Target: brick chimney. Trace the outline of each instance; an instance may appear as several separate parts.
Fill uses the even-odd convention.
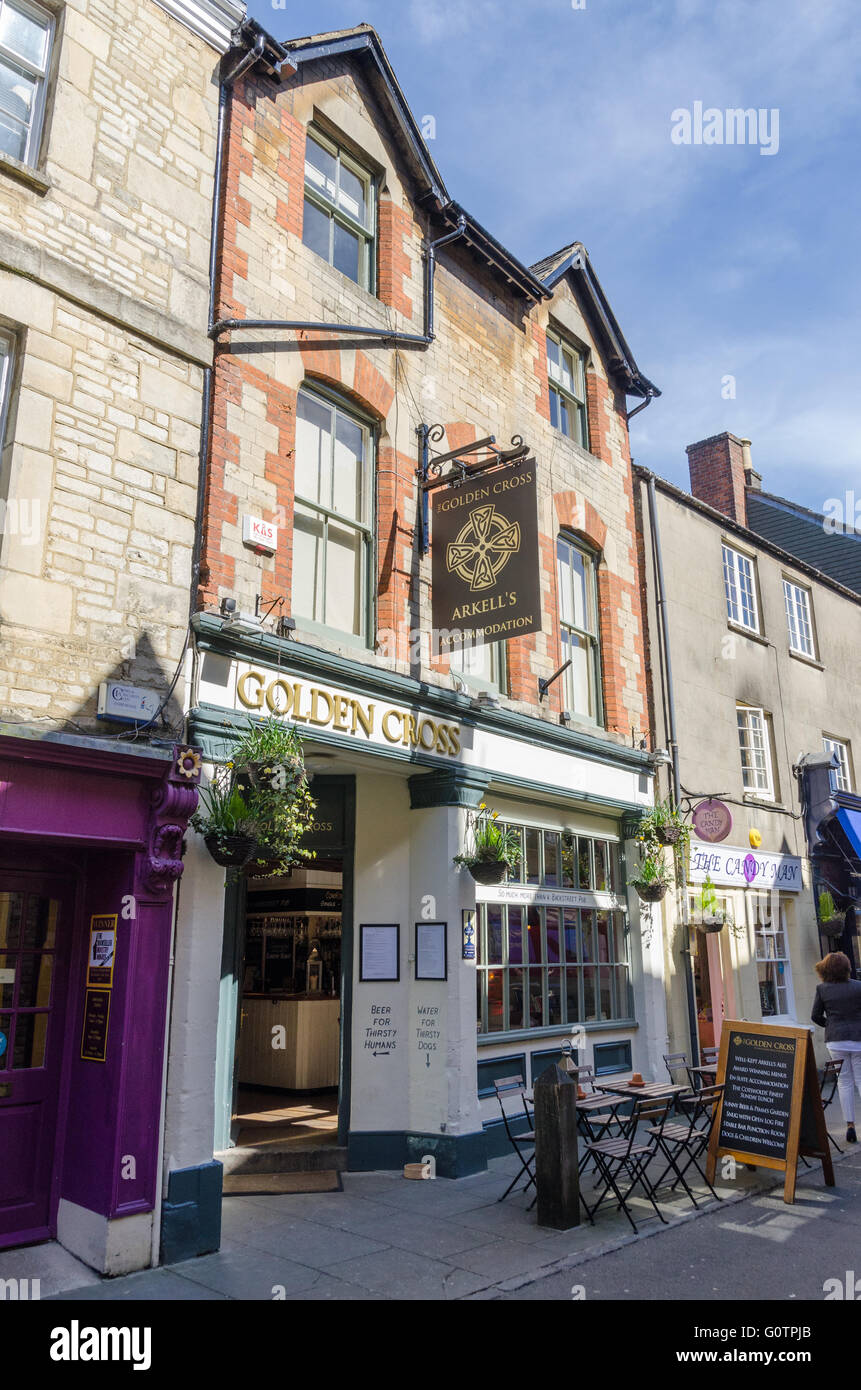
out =
[[[746,469],[750,469],[750,441],[740,439],[730,433],[726,432],[688,446],[686,452],[688,456],[691,491],[693,496],[743,525],[747,524],[745,495]]]

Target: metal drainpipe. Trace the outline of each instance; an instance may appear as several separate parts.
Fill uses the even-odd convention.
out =
[[[646,472],[648,484],[650,527],[656,574],[656,599],[660,622],[660,644],[665,674],[666,706],[669,751],[672,759],[673,802],[676,807],[680,805],[681,793],[672,670],[665,585],[654,473]],[[681,951],[685,964],[684,970],[692,1062],[696,1066],[699,1062],[699,1043],[695,994],[689,940],[690,921],[685,880],[682,890],[682,921],[686,939]]]

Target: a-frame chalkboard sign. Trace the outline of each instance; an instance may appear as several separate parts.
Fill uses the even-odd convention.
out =
[[[834,1177],[811,1037],[807,1029],[726,1020],[722,1027],[717,1082],[725,1084],[712,1130],[706,1171],[709,1183],[714,1181],[718,1157],[728,1155],[742,1163],[785,1171],[784,1202],[794,1203],[798,1156],[821,1160],[826,1185],[834,1186]]]

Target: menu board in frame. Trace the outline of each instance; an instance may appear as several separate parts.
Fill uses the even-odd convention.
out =
[[[400,978],[400,924],[360,924],[360,981],[378,981],[397,982]]]

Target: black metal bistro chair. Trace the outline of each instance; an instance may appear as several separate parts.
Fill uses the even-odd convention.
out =
[[[528,1179],[523,1189],[524,1194],[535,1182],[534,1168],[535,1156],[535,1136],[533,1118],[527,1107],[523,1076],[516,1075],[495,1080],[494,1087],[499,1104],[507,1137],[522,1166],[498,1201],[504,1201],[514,1188],[524,1172]],[[519,1096],[526,1121],[526,1128],[515,1131],[513,1127],[514,1117],[506,1111],[505,1100]]]
[[[823,1111],[827,1109],[834,1099],[838,1085],[840,1073],[844,1064],[843,1059],[837,1060],[833,1059],[825,1062],[820,1080],[820,1089]],[[843,1149],[829,1131],[829,1140],[841,1154]]]
[[[671,1098],[635,1101],[631,1115],[624,1120],[622,1133],[618,1137],[602,1139],[586,1146],[588,1151],[596,1160],[599,1180],[603,1183],[603,1190],[591,1209],[583,1198],[583,1202],[591,1221],[609,1193],[613,1193],[635,1232],[638,1228],[627,1203],[635,1187],[640,1184],[659,1218],[664,1224],[668,1225],[655,1200],[654,1187],[647,1174],[648,1165],[660,1150],[661,1138],[673,1103]],[[648,1139],[641,1137],[638,1132],[641,1122],[647,1125]],[[627,1185],[624,1193],[619,1183],[624,1180]]]
[[[667,1165],[661,1175],[652,1185],[657,1190],[671,1171],[676,1175],[671,1187],[672,1191],[681,1183],[694,1206],[698,1208],[698,1203],[684,1176],[692,1163],[716,1200],[721,1200],[700,1164],[700,1160],[707,1150],[719,1101],[724,1089],[723,1084],[700,1087],[698,1091],[677,1097],[679,1109],[687,1112],[687,1119],[672,1122],[665,1125],[658,1139],[659,1147],[667,1161]],[[684,1156],[684,1164],[679,1165]]]
[[[696,1089],[696,1084],[691,1072],[689,1060],[686,1053],[682,1052],[663,1054],[663,1061],[672,1085],[680,1084],[682,1076],[691,1089]]]

